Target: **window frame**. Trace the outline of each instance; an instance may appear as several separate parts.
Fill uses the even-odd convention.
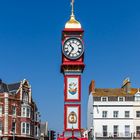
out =
[[[130,125],[125,125],[125,136],[128,137],[130,136]],[[126,128],[127,128],[127,129],[126,130]]]
[[[118,101],[123,102],[124,101],[124,97],[120,96],[119,98],[118,96]],[[122,100],[121,101],[121,99],[122,99]]]
[[[140,118],[140,111],[136,111],[136,117],[139,118]]]
[[[139,138],[140,134],[140,126],[136,126],[136,136],[138,136]]]
[[[3,123],[4,122],[0,121],[0,134],[2,134],[3,128]]]
[[[125,111],[125,118],[130,118],[130,111]],[[127,113],[129,113],[127,114]],[[128,116],[127,116],[128,115]]]
[[[0,116],[4,115],[3,114],[3,107],[4,106],[0,105]]]
[[[108,135],[108,126],[107,125],[103,125],[102,127],[102,131],[103,137],[107,137]],[[107,129],[104,129],[105,128]],[[107,131],[104,131],[105,130]],[[104,136],[104,134],[105,134],[105,135]]]
[[[31,108],[32,107],[23,105],[21,108],[21,117],[30,118],[31,116]]]
[[[16,116],[16,108],[17,110],[16,106],[13,105],[12,108],[12,115]]]
[[[107,116],[108,112],[104,110],[102,112],[102,118],[107,118]]]
[[[114,137],[118,137],[119,130],[119,126],[117,125],[113,125],[113,133]],[[115,132],[115,130],[116,130],[116,131]]]
[[[30,135],[30,123],[26,122],[21,122],[21,134],[28,135]],[[27,128],[28,126],[28,130]],[[23,132],[23,130],[24,130],[24,131]]]
[[[104,102],[108,101],[108,97],[103,97],[102,96],[101,101]],[[105,100],[104,101],[104,99],[105,99]]]
[[[119,111],[113,111],[113,118],[118,118],[119,116]]]

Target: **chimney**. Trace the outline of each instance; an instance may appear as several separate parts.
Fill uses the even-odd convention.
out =
[[[95,93],[95,82],[96,81],[92,80],[89,87],[89,95],[91,93]]]
[[[131,91],[131,85],[130,78],[128,76],[123,82],[122,88],[125,92],[129,94]]]

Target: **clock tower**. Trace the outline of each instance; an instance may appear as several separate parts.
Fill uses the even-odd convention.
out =
[[[76,139],[78,140],[87,139],[82,136],[81,121],[81,76],[83,72],[85,66],[84,63],[84,46],[83,35],[84,31],[82,28],[81,24],[76,19],[74,13],[74,0],[72,0],[71,3],[71,15],[69,21],[66,23],[64,28],[62,32],[62,57],[61,72],[64,76],[64,130],[62,135],[58,136],[58,140],[64,139],[62,140]]]

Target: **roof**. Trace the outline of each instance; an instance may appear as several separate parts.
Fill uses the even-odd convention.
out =
[[[132,88],[130,89],[130,93],[126,93],[123,88],[95,88],[94,92],[92,92],[93,96],[98,96],[96,97],[103,96],[126,96],[127,95],[132,96],[137,93],[138,89],[136,88]]]
[[[9,84],[3,83],[1,80],[0,87],[0,93],[8,92],[11,93],[16,93],[17,89],[18,90],[20,86],[20,82],[16,83]]]
[[[18,90],[20,86],[20,82],[16,83],[10,84],[8,84],[9,93],[10,92],[17,90],[16,91]]]

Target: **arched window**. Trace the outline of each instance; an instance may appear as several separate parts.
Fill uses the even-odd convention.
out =
[[[28,94],[27,92],[23,92],[23,102],[28,102],[29,99]]]

